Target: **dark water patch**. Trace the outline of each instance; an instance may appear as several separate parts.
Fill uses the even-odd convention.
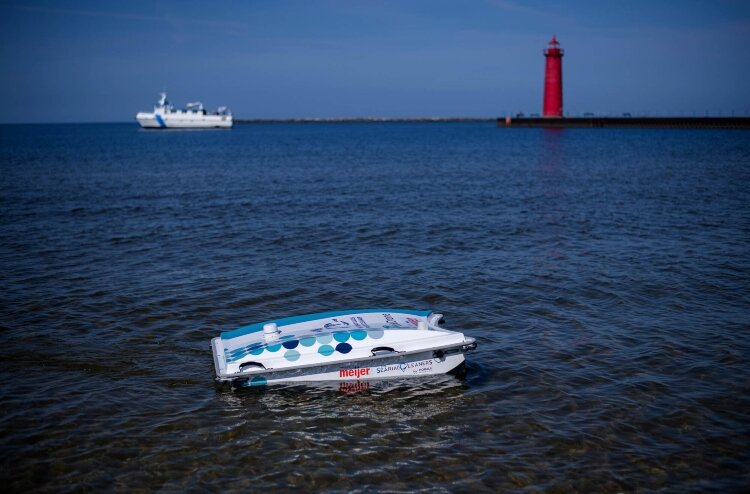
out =
[[[0,208],[0,317],[2,480],[9,491],[165,491],[500,492],[745,491],[750,483],[750,397],[750,258],[748,254],[750,215],[750,148],[742,132],[686,131],[496,129],[492,124],[294,125],[246,125],[227,132],[146,133],[130,125],[0,126]],[[301,386],[233,390],[214,385],[209,340],[221,331],[272,318],[351,307],[429,308],[446,315],[446,325],[478,338],[463,380],[449,377],[361,386]]]

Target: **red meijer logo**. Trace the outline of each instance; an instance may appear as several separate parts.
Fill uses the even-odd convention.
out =
[[[369,375],[370,368],[355,368],[353,369],[340,369],[339,374],[340,377],[356,377],[358,380],[362,376]]]

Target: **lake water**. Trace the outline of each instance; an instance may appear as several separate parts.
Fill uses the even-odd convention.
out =
[[[0,126],[0,316],[2,365],[0,447],[3,490],[17,491],[416,492],[623,492],[663,490],[671,492],[741,492],[750,489],[750,139],[748,131],[564,129],[498,129],[491,123],[403,124],[243,124],[230,131],[141,131],[135,124]],[[221,331],[281,316],[360,307],[428,308],[446,315],[446,327],[478,339],[478,349],[467,355],[468,376],[381,383],[365,388],[288,386],[234,391],[215,385],[209,340]]]

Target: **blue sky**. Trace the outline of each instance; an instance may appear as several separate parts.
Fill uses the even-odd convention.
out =
[[[510,0],[430,1],[166,1],[0,1],[0,122],[83,122],[132,120],[137,111],[149,109],[163,88],[176,105],[201,99],[210,109],[228,104],[237,118],[465,116],[494,117],[520,111],[541,112],[544,65],[543,48],[554,33],[564,47],[564,110],[568,113],[699,114],[746,114],[750,113],[750,2],[727,0],[702,1],[614,0],[554,2]]]

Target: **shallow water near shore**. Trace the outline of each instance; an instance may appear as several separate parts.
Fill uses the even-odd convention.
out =
[[[3,485],[12,492],[149,491],[506,492],[746,491],[750,486],[750,138],[747,131],[598,129],[496,129],[492,123],[241,125],[230,131],[159,132],[139,130],[135,124],[0,126],[0,237],[2,366],[0,442]],[[447,376],[355,386],[289,386],[237,390],[215,385],[209,340],[221,331],[273,318],[338,309],[370,307],[429,309],[445,314],[446,327],[476,338],[479,348],[468,354],[465,380]]]

